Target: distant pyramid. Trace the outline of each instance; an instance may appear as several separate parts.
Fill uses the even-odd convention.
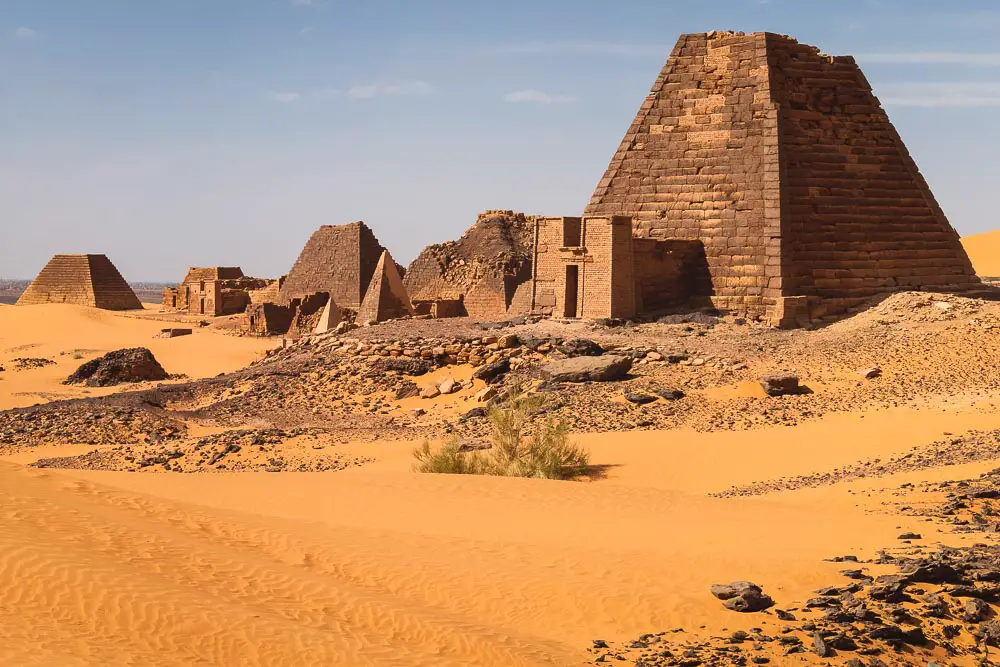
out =
[[[315,327],[314,334],[322,334],[335,328],[341,321],[341,316],[340,309],[331,295],[327,302]]]
[[[279,301],[286,304],[293,299],[320,292],[329,292],[338,305],[357,309],[365,294],[383,248],[373,233],[363,221],[340,225],[324,225],[312,234],[280,288]]]
[[[387,250],[383,251],[358,313],[357,322],[362,325],[372,322],[379,322],[408,315],[414,315],[415,311],[412,305],[395,262]]]
[[[110,260],[104,254],[61,254],[53,256],[19,299],[17,305],[30,305],[50,303],[66,303],[112,310],[142,309],[138,298]]]

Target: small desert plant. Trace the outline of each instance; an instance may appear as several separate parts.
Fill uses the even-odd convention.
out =
[[[503,406],[493,406],[487,414],[491,429],[492,448],[485,452],[461,452],[458,438],[452,438],[435,452],[425,440],[422,446],[414,451],[415,469],[420,472],[459,474],[471,474],[558,479],[565,479],[585,470],[589,462],[588,452],[569,441],[567,427],[563,421],[536,418],[544,406],[544,397],[513,391]],[[524,436],[531,425],[529,439]]]

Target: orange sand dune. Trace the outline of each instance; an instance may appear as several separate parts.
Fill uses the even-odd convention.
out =
[[[776,624],[772,617],[729,613],[707,594],[710,583],[746,578],[761,583],[782,607],[803,601],[814,589],[837,581],[838,565],[822,559],[850,552],[865,557],[892,543],[900,530],[930,530],[920,519],[885,514],[878,489],[892,482],[870,481],[746,499],[715,499],[704,493],[747,481],[828,469],[874,455],[889,457],[958,426],[997,427],[1000,416],[966,408],[950,412],[902,409],[867,415],[839,415],[800,427],[781,427],[740,434],[677,432],[581,436],[598,464],[611,466],[606,480],[579,482],[422,475],[409,471],[411,443],[351,444],[358,453],[376,456],[376,464],[339,473],[188,475],[33,470],[0,463],[0,664],[425,665],[580,665],[591,638],[621,639],[675,627],[745,629]],[[853,486],[872,495],[848,493]]]
[[[980,277],[1000,277],[1000,229],[994,231],[962,237],[962,243],[972,262],[975,270]]]
[[[67,304],[48,304],[31,306],[0,305],[0,365],[7,368],[0,376],[0,410],[51,400],[109,393],[118,389],[90,389],[64,386],[60,383],[83,362],[115,349],[140,346],[149,348],[168,373],[186,375],[192,378],[208,377],[243,367],[277,344],[274,340],[228,336],[206,329],[194,329],[192,335],[169,339],[158,338],[161,329],[173,325],[169,319],[144,319],[128,312],[120,313]],[[57,362],[44,368],[15,371],[10,361],[19,357],[39,357]],[[191,323],[178,320],[173,326],[192,327]]]

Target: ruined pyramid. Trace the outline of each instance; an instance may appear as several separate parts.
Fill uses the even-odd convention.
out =
[[[312,234],[280,288],[279,301],[286,304],[295,298],[300,298],[319,292],[329,292],[339,306],[351,308],[359,307],[374,272],[383,248],[373,233],[363,221],[342,225],[324,225]]]
[[[590,216],[632,215],[635,236],[701,240],[712,282],[704,295],[717,306],[759,315],[785,311],[790,298],[796,310],[807,309],[815,316],[841,311],[880,293],[903,289],[966,290],[979,284],[964,249],[853,57],[832,57],[782,34],[714,32],[681,36],[595,190],[584,214]]]
[[[62,254],[53,256],[20,297],[17,305],[29,305],[51,303],[65,303],[82,305],[111,310],[141,309],[142,305],[131,288],[108,258],[102,254]]]
[[[384,250],[379,260],[366,294],[358,312],[357,323],[362,325],[415,314],[414,310],[396,265],[388,251]]]
[[[321,334],[334,329],[341,321],[341,311],[331,294],[331,296],[324,307],[313,333],[316,334]]]

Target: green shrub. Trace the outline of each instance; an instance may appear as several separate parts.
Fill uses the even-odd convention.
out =
[[[589,463],[588,452],[569,441],[567,425],[561,421],[536,418],[544,406],[544,397],[514,391],[503,406],[493,406],[488,413],[491,432],[492,447],[489,451],[461,452],[458,438],[452,438],[434,452],[427,441],[414,451],[415,469],[420,472],[455,474],[472,474],[555,479],[565,479],[586,471]],[[525,437],[525,431],[530,431],[530,437]]]

